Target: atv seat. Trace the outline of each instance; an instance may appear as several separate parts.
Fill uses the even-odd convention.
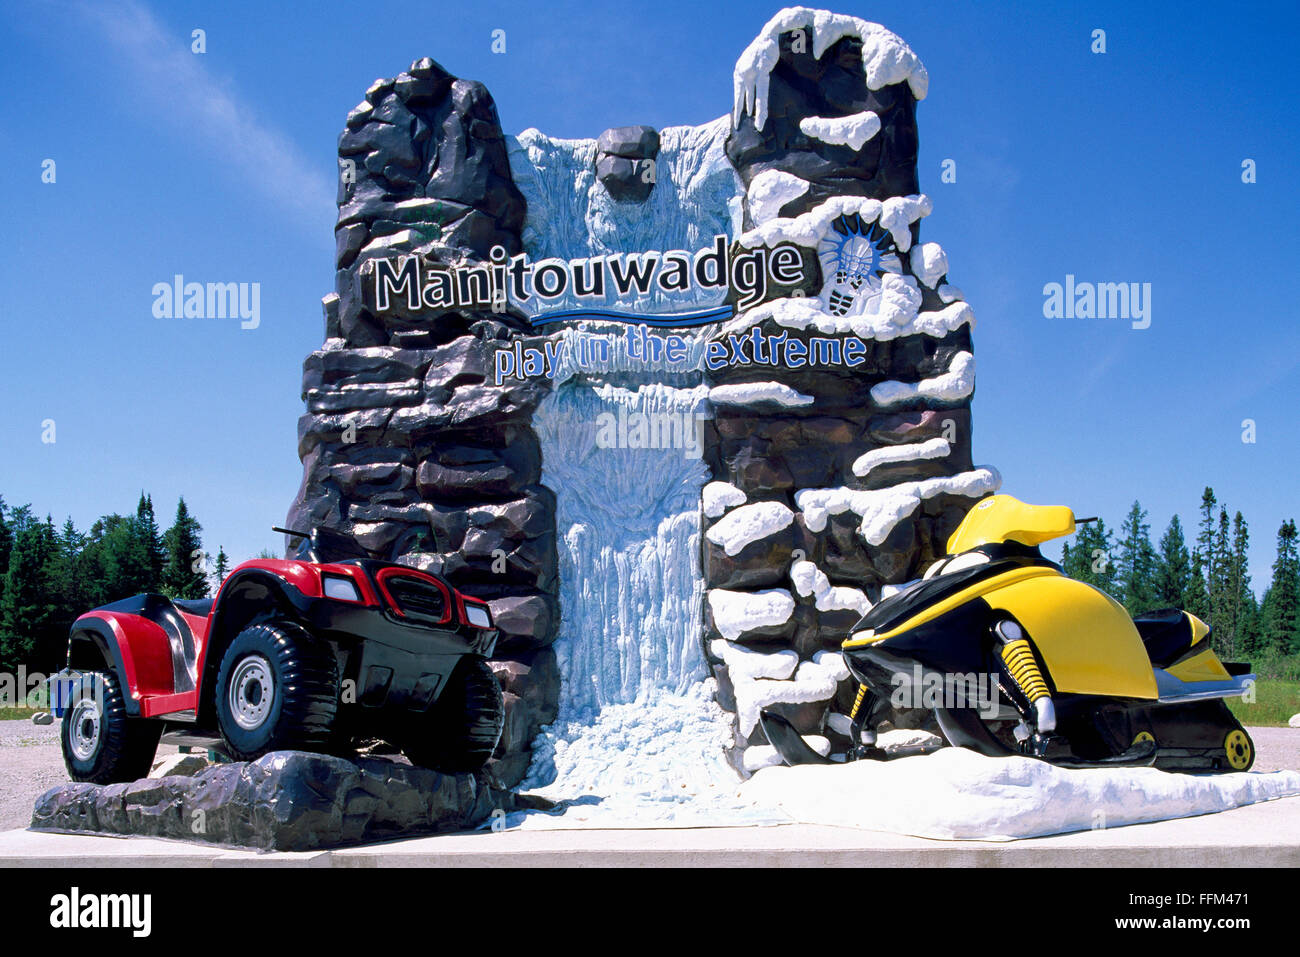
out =
[[[186,614],[205,618],[209,616],[215,599],[211,598],[193,600],[173,599],[172,603]]]
[[[1189,649],[1193,642],[1193,629],[1188,617],[1181,609],[1167,608],[1144,613],[1134,619],[1134,623],[1145,646],[1153,665],[1162,668],[1171,665]]]

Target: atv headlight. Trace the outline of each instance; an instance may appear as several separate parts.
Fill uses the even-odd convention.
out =
[[[325,575],[323,579],[323,591],[325,596],[332,599],[353,602],[360,602],[361,598],[359,591],[355,583],[348,577]]]
[[[491,619],[488,611],[485,607],[474,604],[466,603],[465,606],[467,622],[471,625],[480,628],[491,628]]]

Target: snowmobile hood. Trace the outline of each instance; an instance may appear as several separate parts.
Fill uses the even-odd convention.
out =
[[[1059,566],[1043,557],[1036,548],[1011,542],[980,546],[979,551],[987,554],[989,561],[914,582],[874,605],[851,631],[850,637],[841,645],[846,651],[878,642],[940,616],[993,590],[1022,579],[1047,575],[1060,577],[1063,573]]]

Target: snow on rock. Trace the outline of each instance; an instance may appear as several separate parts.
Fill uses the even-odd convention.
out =
[[[767,222],[777,217],[782,207],[805,194],[811,185],[809,181],[784,171],[773,169],[768,169],[756,175],[750,183],[747,194],[748,212],[753,223],[757,225]]]
[[[806,117],[800,120],[800,130],[806,135],[832,145],[845,145],[856,151],[861,150],[864,144],[879,132],[881,125],[879,117],[872,110],[836,118],[814,117]]]
[[[738,332],[768,320],[783,327],[804,331],[810,328],[820,333],[831,335],[851,333],[865,339],[888,341],[901,337],[922,334],[942,338],[966,323],[974,328],[975,318],[972,308],[964,301],[956,301],[941,310],[917,312],[922,298],[910,278],[886,273],[882,278],[882,291],[876,312],[836,317],[824,311],[818,298],[796,297],[772,300],[741,313],[723,327],[722,333]]]
[[[723,515],[728,508],[742,504],[746,501],[745,493],[732,484],[720,481],[714,481],[705,485],[702,491],[702,501],[704,514],[710,518],[717,518]]]
[[[919,443],[910,443],[894,446],[886,446],[872,450],[858,457],[852,464],[852,472],[859,477],[865,477],[872,469],[884,464],[946,457],[950,452],[950,443],[941,436]]]
[[[940,401],[959,401],[969,397],[974,390],[975,376],[975,362],[972,353],[961,351],[952,356],[948,372],[936,377],[922,380],[915,383],[905,383],[891,380],[879,383],[871,388],[871,399],[879,405],[888,406],[919,398]]]
[[[734,693],[737,705],[737,717],[741,738],[747,738],[757,725],[760,711],[773,704],[782,703],[796,704],[828,701],[835,695],[838,683],[848,677],[849,672],[839,652],[823,651],[817,653],[811,660],[800,663],[792,680],[785,681],[758,679],[735,684]]]
[[[785,407],[799,407],[811,405],[815,402],[815,398],[797,391],[786,384],[773,381],[731,384],[712,387],[709,391],[709,400],[717,405],[746,406],[767,403],[773,403]]]
[[[775,501],[763,501],[739,507],[730,512],[709,528],[706,536],[709,541],[722,547],[728,556],[734,556],[750,544],[786,528],[794,521],[794,513],[784,503]]]
[[[1026,757],[990,758],[962,748],[943,748],[932,754],[887,762],[861,761],[831,766],[809,765],[763,769],[740,789],[743,796],[760,806],[780,808],[802,823],[852,827],[945,840],[1014,840],[1091,829],[1101,820],[1107,828],[1215,812],[1257,802],[1300,796],[1300,773],[1292,771],[1206,775],[1175,774],[1151,768],[1065,769]],[[863,814],[863,801],[870,797],[871,814]]]
[[[856,611],[864,616],[873,604],[860,589],[844,586],[831,586],[828,576],[809,560],[800,560],[791,565],[790,578],[797,594],[805,597],[814,596],[816,607],[819,611],[827,611],[847,609]]]
[[[913,513],[923,500],[942,494],[979,498],[997,490],[1002,483],[998,471],[989,465],[955,475],[902,483],[879,490],[856,490],[843,487],[824,489],[805,489],[795,493],[795,503],[804,515],[807,528],[815,533],[823,530],[830,515],[851,511],[861,518],[859,533],[868,544],[875,546],[882,544],[899,521]]]
[[[948,271],[948,262],[946,254],[940,245],[934,242],[926,242],[912,249],[910,255],[910,263],[913,274],[927,287],[935,288],[937,283]]]
[[[709,644],[714,655],[722,659],[728,670],[728,674],[732,682],[761,679],[788,680],[794,673],[799,663],[798,653],[788,648],[768,654],[722,639],[716,639]]]
[[[882,228],[890,230],[895,244],[901,252],[907,252],[911,243],[910,225],[931,213],[932,200],[925,193],[910,196],[890,197],[883,201],[864,197],[848,196],[833,196],[809,211],[792,218],[777,217],[742,234],[738,240],[739,244],[750,249],[760,246],[774,247],[786,242],[814,249],[837,217],[857,214],[866,225],[878,220]]]
[[[964,295],[960,288],[945,283],[940,285],[936,291],[942,301],[947,304],[955,301],[964,299]]]
[[[775,748],[770,745],[755,745],[744,750],[742,760],[745,770],[752,773],[766,767],[778,766],[784,764],[783,760]],[[801,738],[810,748],[820,755],[825,756],[829,754],[831,745],[829,739],[819,735],[805,735]]]
[[[861,40],[864,77],[869,89],[876,90],[895,83],[907,81],[916,100],[924,99],[928,89],[928,75],[921,61],[902,39],[881,25],[850,16],[802,7],[781,9],[763,28],[738,59],[733,72],[734,103],[732,121],[734,127],[745,114],[752,114],[756,128],[764,129],[768,114],[768,94],[770,74],[780,60],[780,34],[798,30],[811,31],[811,54],[819,59],[834,43],[849,35]]]
[[[922,218],[929,215],[932,210],[932,203],[927,195],[919,195],[890,197],[884,200],[879,218],[879,223],[881,227],[890,231],[895,245],[900,252],[907,252],[911,244],[911,236],[910,225]]]
[[[941,310],[918,313],[907,334],[925,334],[941,339],[964,324],[968,324],[973,329],[976,322],[972,308],[965,301],[955,301]]]
[[[782,625],[789,620],[795,608],[794,598],[785,589],[773,589],[754,592],[744,592],[725,589],[710,589],[707,594],[709,607],[715,627],[725,639],[734,640],[746,632],[768,626]]]
[[[901,328],[910,325],[917,317],[923,298],[916,286],[914,278],[886,272],[881,278],[880,298],[874,313],[862,313],[874,318],[875,322],[885,328],[890,326]]]

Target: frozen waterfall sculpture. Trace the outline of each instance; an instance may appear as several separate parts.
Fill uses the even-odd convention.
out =
[[[836,648],[884,587],[913,579],[934,558],[973,501],[998,489],[997,472],[971,463],[972,311],[949,280],[945,251],[919,234],[932,201],[918,189],[916,111],[929,79],[917,55],[888,29],[853,17],[795,7],[776,14],[739,58],[730,112],[703,127],[617,127],[592,140],[554,140],[535,130],[504,136],[489,92],[424,58],[395,78],[374,83],[340,135],[336,291],[324,300],[326,343],[305,360],[299,443],[304,479],[287,524],[341,526],[382,556],[434,569],[489,602],[502,634],[494,668],[504,687],[508,719],[494,768],[507,785],[524,778],[537,730],[567,709],[569,718],[644,695],[655,686],[716,678],[718,704],[735,715],[732,763],[743,772],[773,760],[756,720],[759,707],[780,709],[803,734],[834,736],[846,730],[826,723],[829,704],[852,694]]]

